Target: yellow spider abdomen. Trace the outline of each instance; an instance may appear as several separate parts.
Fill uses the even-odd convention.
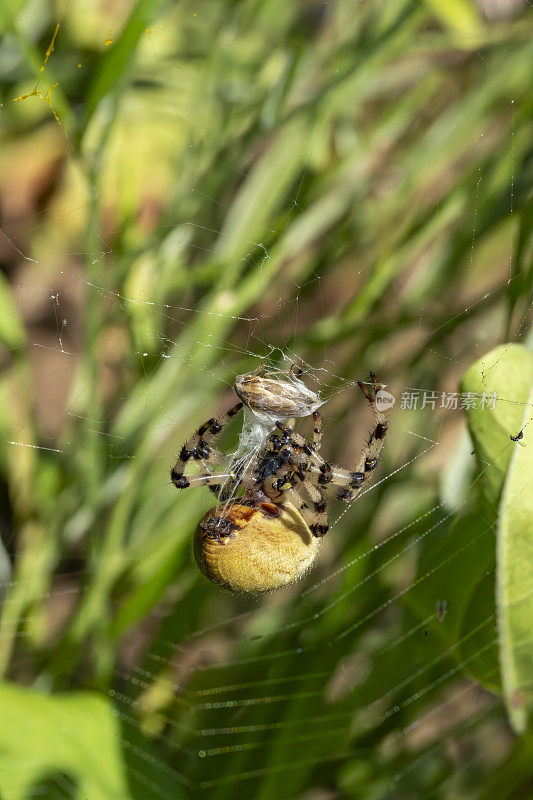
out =
[[[200,570],[211,580],[235,592],[260,593],[280,588],[297,580],[307,572],[315,560],[321,540],[313,536],[298,510],[288,502],[279,507],[269,503],[251,507],[235,502],[228,504],[219,504],[208,512],[196,530],[194,538],[194,555]],[[221,535],[217,537],[207,532],[220,528]]]

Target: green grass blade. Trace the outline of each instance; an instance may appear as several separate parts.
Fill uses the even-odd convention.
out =
[[[101,100],[116,86],[127,69],[135,54],[135,47],[153,15],[161,4],[161,0],[139,0],[135,6],[117,42],[113,44],[101,62],[88,92],[86,107],[84,127],[86,127]]]

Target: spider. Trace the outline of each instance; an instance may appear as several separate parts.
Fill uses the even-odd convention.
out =
[[[181,450],[178,460],[171,470],[171,482],[179,489],[207,485],[220,502],[206,514],[198,525],[194,538],[194,554],[199,568],[209,579],[232,591],[255,593],[269,591],[292,583],[307,572],[316,558],[321,540],[328,530],[327,507],[333,498],[350,504],[359,493],[369,473],[375,469],[387,431],[387,419],[375,401],[381,387],[374,373],[370,373],[370,391],[361,380],[358,385],[369,403],[375,419],[375,424],[354,471],[330,464],[321,457],[322,421],[318,411],[319,399],[299,378],[301,371],[291,366],[289,381],[271,378],[274,373],[263,374],[263,369],[236,378],[234,389],[241,400],[224,414],[208,420],[198,428]],[[226,424],[238,414],[244,405],[256,415],[266,414],[270,432],[250,457],[238,460],[229,471],[213,475],[210,466],[224,463],[225,456],[211,446]],[[311,415],[314,423],[312,442],[294,430],[296,418]],[[199,475],[185,475],[190,460],[199,463],[203,470]],[[240,489],[243,496],[235,496]]]

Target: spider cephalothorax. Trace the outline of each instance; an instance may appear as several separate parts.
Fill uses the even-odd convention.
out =
[[[229,471],[215,475],[210,471],[211,464],[224,464],[225,456],[211,447],[213,440],[242,407],[243,402],[238,403],[223,415],[209,420],[200,427],[182,449],[178,460],[171,472],[171,480],[178,489],[206,484],[221,502],[205,515],[195,532],[194,547],[195,557],[202,572],[213,581],[235,591],[258,592],[272,590],[293,582],[308,570],[316,557],[321,539],[328,531],[327,508],[331,498],[350,503],[355,499],[369,473],[375,468],[387,430],[387,419],[376,403],[376,396],[381,388],[372,372],[370,390],[362,382],[358,382],[374,413],[376,422],[355,469],[351,471],[328,463],[320,455],[322,432],[321,417],[316,409],[321,405],[319,398],[300,381],[298,372],[292,366],[287,379],[274,379],[260,370],[237,378],[235,390],[252,413],[261,416],[263,426],[270,423],[266,440],[262,440],[249,458],[241,458]],[[313,439],[308,441],[294,430],[296,419],[311,414],[314,422]],[[200,475],[185,476],[185,468],[190,459],[199,462],[203,470]]]

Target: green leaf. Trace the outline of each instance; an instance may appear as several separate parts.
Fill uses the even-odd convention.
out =
[[[466,412],[477,460],[480,467],[480,480],[486,499],[497,504],[515,447],[509,436],[518,434],[523,424],[524,403],[526,403],[533,378],[533,354],[522,345],[506,344],[496,348],[473,364],[464,375],[460,388],[462,393],[472,392],[476,399],[475,406]],[[498,395],[495,403],[489,398],[492,393]]]
[[[125,766],[120,748],[120,727],[109,702],[97,695],[79,692],[61,696],[45,696],[24,688],[4,683],[0,685],[0,700],[4,721],[0,729],[0,796],[5,800],[25,800],[30,788],[57,771],[68,776],[78,787],[77,797],[86,797],[92,800],[126,799],[131,797],[127,787]]]
[[[498,514],[497,577],[497,597],[500,643],[500,655],[504,694],[511,722],[516,732],[521,733],[525,731],[529,714],[533,709],[533,632],[532,628],[533,610],[533,445],[526,442],[531,429],[525,433],[526,443],[525,447],[515,442]],[[533,386],[522,425],[525,430],[532,417]]]
[[[484,493],[491,502],[483,511],[484,498],[479,497],[479,512],[493,518],[497,528],[496,559],[496,603],[499,639],[499,656],[504,696],[510,721],[516,732],[524,733],[533,705],[533,637],[531,626],[533,615],[533,446],[528,440],[531,434],[528,425],[532,418],[533,386],[533,353],[522,345],[508,344],[496,348],[473,365],[466,374],[461,385],[462,391],[475,392],[478,396],[493,391],[499,396],[492,410],[479,402],[467,412],[469,426],[475,446]],[[521,431],[524,440],[513,440]]]
[[[465,671],[491,690],[498,689],[498,664],[496,648],[490,644],[494,640],[495,608],[493,581],[495,551],[494,542],[494,524],[478,508],[454,517],[451,524],[428,526],[422,545],[418,565],[416,585],[406,596],[405,601],[421,619],[433,618],[428,626],[431,633],[444,647],[455,662],[464,664]],[[439,603],[445,603],[446,612],[442,620],[437,619]]]

